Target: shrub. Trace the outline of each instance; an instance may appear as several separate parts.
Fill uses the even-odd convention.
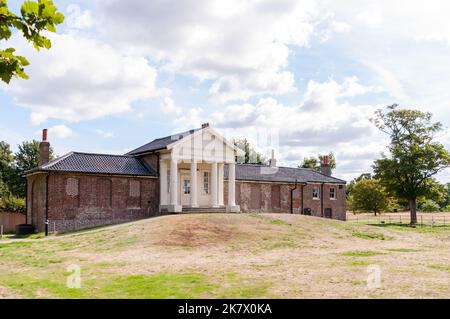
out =
[[[440,210],[440,209],[439,205],[435,202],[431,200],[425,200],[419,204],[419,210],[426,212],[436,212]]]
[[[26,205],[25,200],[26,199],[13,196],[9,195],[11,196],[7,196],[0,199],[0,211],[14,212],[19,213],[25,213],[26,211]]]

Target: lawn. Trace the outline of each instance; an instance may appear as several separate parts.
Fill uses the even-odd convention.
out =
[[[450,227],[427,229],[393,225],[371,226],[297,215],[253,214],[190,214],[158,217],[117,227],[96,229],[85,233],[70,234],[48,240],[37,238],[19,241],[5,240],[0,242],[0,297],[9,298],[337,298],[401,298],[408,297],[433,298],[450,296]],[[369,289],[366,283],[370,265],[378,265],[381,270],[381,288]],[[67,284],[74,278],[74,269],[80,269],[80,288],[69,288]]]

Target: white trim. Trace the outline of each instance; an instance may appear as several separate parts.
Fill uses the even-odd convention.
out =
[[[220,141],[229,147],[232,148],[235,153],[235,156],[239,149],[232,143],[219,134],[218,132],[214,130],[210,127],[206,127],[199,130],[191,134],[184,136],[176,141],[166,146],[166,149],[169,150],[173,149],[173,148],[182,143],[183,143],[189,139],[195,138],[197,136],[204,133],[204,132],[208,132],[212,134],[214,136]]]

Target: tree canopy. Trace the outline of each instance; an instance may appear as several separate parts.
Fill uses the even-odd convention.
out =
[[[316,171],[320,171],[321,169],[321,164],[323,159],[323,155],[319,155],[316,157],[305,157],[302,163],[297,167],[302,168],[308,168],[312,169]],[[329,159],[329,165],[332,171],[336,168],[336,160],[335,156],[333,152],[328,153]]]
[[[58,8],[54,5],[52,0],[25,1],[22,5],[19,16],[9,11],[7,0],[0,0],[0,41],[5,40],[9,40],[13,34],[13,29],[20,31],[24,38],[33,44],[38,51],[42,48],[49,49],[51,46],[51,41],[44,34],[45,31],[56,32],[56,26],[64,21],[64,14],[57,12]],[[9,83],[13,77],[17,77],[29,79],[24,69],[29,63],[25,57],[19,55],[15,55],[15,49],[11,47],[4,49],[0,49],[0,78],[4,83]]]
[[[362,179],[354,183],[351,193],[349,195],[349,205],[351,210],[356,211],[371,212],[375,214],[380,213],[384,211],[389,207],[390,201],[389,194],[379,180],[373,179]]]
[[[13,156],[8,144],[4,142],[0,142],[0,166],[2,162],[7,163],[4,167],[1,167],[0,176],[0,185],[4,192],[3,197],[6,192],[18,197],[24,197],[26,193],[25,184],[26,186],[26,180],[23,176],[24,172],[38,166],[39,162],[39,146],[40,142],[34,140],[32,141],[24,142],[18,146],[18,150]],[[53,149],[50,147],[50,158],[53,159]]]
[[[417,206],[417,198],[421,196],[430,196],[435,188],[431,187],[434,183],[432,177],[442,170],[448,167],[450,162],[450,155],[443,145],[435,140],[435,134],[442,129],[442,124],[438,122],[432,122],[432,113],[422,112],[417,110],[399,109],[398,105],[394,104],[385,110],[378,110],[373,122],[379,129],[390,137],[389,155],[383,154],[381,159],[375,161],[373,166],[376,178],[379,178],[388,191],[396,194],[399,198],[408,200],[411,214],[411,224],[417,224],[416,210]]]
[[[234,145],[244,151],[244,157],[237,160],[241,163],[248,164],[250,163],[253,164],[266,164],[268,160],[267,160],[265,156],[255,150],[250,144],[247,139],[243,138],[245,139],[237,139],[234,141]]]

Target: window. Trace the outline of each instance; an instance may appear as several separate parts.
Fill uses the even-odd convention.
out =
[[[210,177],[209,172],[205,171],[204,173],[203,171],[203,190],[204,194],[209,194],[209,185]]]
[[[130,182],[129,189],[129,196],[132,197],[140,197],[140,182],[135,180],[131,180]]]
[[[314,187],[313,189],[313,193],[312,195],[313,199],[320,199],[320,188],[318,187]]]
[[[183,190],[184,194],[190,194],[190,180],[188,179],[184,179],[183,186]]]
[[[79,183],[78,179],[74,178],[68,178],[66,181],[66,194],[73,197],[78,196],[79,190]]]
[[[331,200],[335,200],[336,198],[336,190],[333,186],[331,189],[330,187],[330,198]]]

